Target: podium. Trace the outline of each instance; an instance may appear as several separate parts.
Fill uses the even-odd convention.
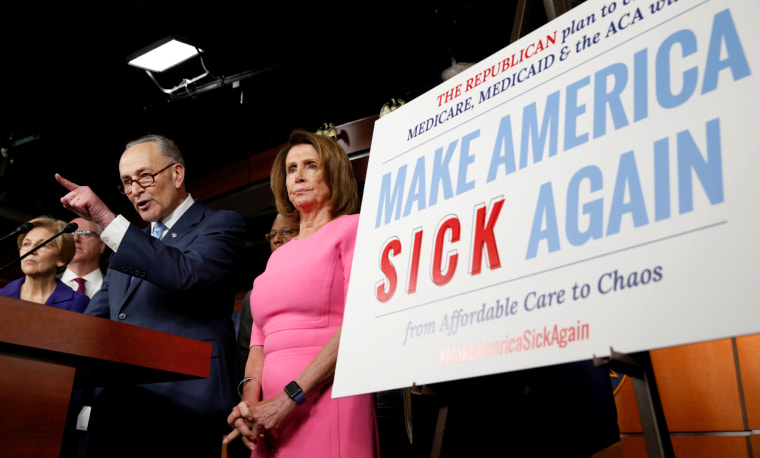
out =
[[[58,458],[63,437],[66,416],[72,389],[123,384],[149,383],[209,377],[212,345],[208,343],[31,302],[0,296],[0,446],[3,456]]]

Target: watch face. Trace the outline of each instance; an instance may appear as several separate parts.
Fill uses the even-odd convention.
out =
[[[287,394],[292,398],[296,396],[300,393],[301,393],[301,389],[300,386],[295,382],[293,381],[286,385],[284,389]]]

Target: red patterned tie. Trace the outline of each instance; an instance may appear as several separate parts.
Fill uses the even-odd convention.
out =
[[[75,278],[74,280],[78,283],[77,292],[79,292],[83,294],[85,294],[85,287],[84,282],[85,284],[85,279],[83,278]]]

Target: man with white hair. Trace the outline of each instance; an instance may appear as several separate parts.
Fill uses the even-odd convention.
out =
[[[234,373],[235,332],[232,317],[235,290],[233,284],[243,250],[246,225],[241,215],[233,211],[212,209],[195,200],[185,188],[185,160],[174,141],[159,135],[148,135],[128,143],[119,160],[120,189],[146,225],[142,229],[122,215],[117,215],[87,186],[80,186],[56,174],[56,179],[68,192],[61,200],[64,207],[104,228],[99,237],[113,252],[102,286],[89,303],[86,314],[212,343],[208,378],[137,384],[127,380],[102,387],[95,396],[88,428],[88,458],[181,457],[219,457],[222,449],[221,438],[229,429],[226,420],[230,407],[236,404]],[[119,342],[125,347],[133,342]]]
[[[74,257],[62,275],[61,280],[76,291],[82,292],[91,298],[101,288],[103,280],[103,274],[101,270],[101,259],[106,246],[100,238],[102,228],[97,224],[82,218],[76,218],[70,221],[78,225],[77,231],[73,233],[76,245],[76,249]]]

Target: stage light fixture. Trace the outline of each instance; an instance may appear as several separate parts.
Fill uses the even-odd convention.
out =
[[[162,72],[183,62],[199,54],[200,50],[196,47],[172,37],[168,37],[139,51],[128,58],[128,64],[146,70],[154,72]]]
[[[184,89],[189,93],[196,83],[210,74],[203,63],[202,49],[174,37],[167,37],[133,54],[127,58],[128,65],[143,69],[161,91],[171,96],[180,89]],[[173,87],[169,88],[164,87],[157,79],[153,72],[160,73],[177,66],[177,69],[166,73],[171,73],[175,76],[181,77],[181,82]],[[200,65],[203,70],[201,74],[191,77],[181,76],[189,70],[187,64],[179,65],[197,56],[200,61]]]

